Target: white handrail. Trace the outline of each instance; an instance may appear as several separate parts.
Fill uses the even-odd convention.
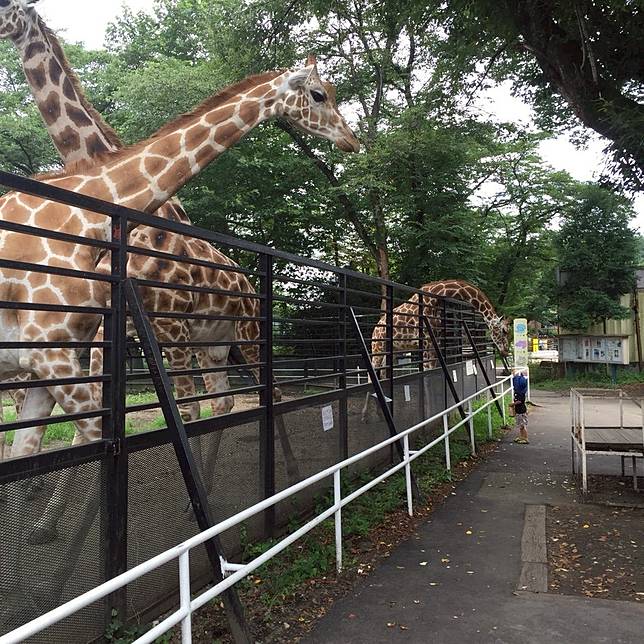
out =
[[[151,642],[181,621],[182,643],[190,643],[191,613],[249,574],[322,522],[335,515],[337,570],[342,568],[341,508],[399,470],[405,468],[408,514],[413,515],[413,506],[410,463],[443,440],[445,444],[446,467],[450,470],[449,436],[467,422],[472,429],[474,415],[488,409],[488,427],[491,427],[491,405],[512,392],[511,375],[481,389],[448,408],[361,452],[329,467],[236,514],[187,540],[82,594],[1,637],[0,644],[16,644],[80,610],[174,559],[179,559],[180,608],[134,642],[140,644]],[[334,490],[333,505],[281,540],[268,550],[248,563],[232,566],[237,570],[192,600],[190,591],[189,550],[207,541],[283,500],[329,476],[333,476]],[[344,498],[340,497],[341,470],[402,439],[404,445],[403,460]],[[444,433],[416,451],[409,451],[409,436],[420,429],[443,417]],[[448,415],[466,403],[468,410],[466,417],[450,428]],[[471,402],[482,394],[486,394],[486,402],[473,410]],[[501,391],[498,395],[491,390],[499,387]],[[506,390],[504,384],[509,381],[511,386]]]

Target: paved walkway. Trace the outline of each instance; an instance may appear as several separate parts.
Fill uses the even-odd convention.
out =
[[[533,401],[538,405],[530,413],[530,446],[512,444],[513,433],[504,440],[497,452],[458,487],[455,493],[410,540],[399,546],[353,595],[337,602],[305,641],[311,643],[446,642],[551,643],[642,643],[644,635],[644,606],[634,603],[517,591],[521,567],[521,542],[526,504],[577,503],[575,487],[570,477],[570,459],[568,398],[555,393],[533,392]],[[619,459],[602,462],[595,458],[592,471],[618,472]]]

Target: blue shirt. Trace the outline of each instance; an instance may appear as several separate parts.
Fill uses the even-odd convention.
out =
[[[526,377],[522,374],[518,374],[513,377],[513,386],[515,393],[526,395],[527,393],[528,385],[528,381]]]

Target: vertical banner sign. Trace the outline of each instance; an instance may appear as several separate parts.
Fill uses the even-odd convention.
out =
[[[523,318],[514,319],[514,367],[528,367],[528,350],[527,319]]]

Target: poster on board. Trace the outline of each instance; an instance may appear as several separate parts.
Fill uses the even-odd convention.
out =
[[[523,318],[516,318],[514,321],[514,341],[513,345],[514,353],[514,367],[528,367],[528,336],[527,319]]]

